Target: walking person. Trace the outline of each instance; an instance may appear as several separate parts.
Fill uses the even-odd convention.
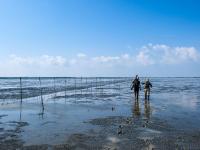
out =
[[[148,78],[143,84],[144,84],[144,88],[145,100],[148,99],[149,101],[150,93],[150,88],[152,88],[152,85],[150,81],[149,80]]]
[[[140,81],[138,76],[137,74],[135,78],[132,82],[132,85],[131,90],[135,89],[134,90],[135,99],[139,100],[138,99],[139,95],[139,90],[141,90],[141,88]]]

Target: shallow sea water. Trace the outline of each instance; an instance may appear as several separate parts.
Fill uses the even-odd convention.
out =
[[[24,145],[31,145],[48,144],[53,145],[65,143],[72,134],[80,133],[97,132],[101,130],[101,126],[90,123],[91,120],[98,118],[104,118],[120,116],[130,118],[134,118],[140,120],[148,120],[149,122],[158,120],[169,125],[165,128],[172,128],[178,131],[191,132],[200,131],[200,78],[149,78],[153,86],[151,93],[150,100],[148,101],[144,99],[143,87],[138,102],[134,99],[131,89],[130,91],[131,82],[131,78],[102,78],[98,79],[94,78],[77,78],[58,78],[54,79],[50,78],[41,78],[41,86],[37,78],[30,78],[22,79],[22,91],[21,91],[18,77],[15,79],[4,78],[0,80],[0,129],[9,130],[14,127],[12,122],[26,122],[29,124],[22,127],[23,132],[19,132],[19,137],[24,143]],[[158,135],[162,132],[158,129],[138,128],[136,129],[141,131],[137,138],[141,138],[143,139],[154,132]],[[141,81],[145,80],[141,77]]]

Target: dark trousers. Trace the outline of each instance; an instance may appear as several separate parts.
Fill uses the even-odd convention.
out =
[[[139,95],[139,87],[138,89],[136,88],[134,89],[135,99],[138,99]]]

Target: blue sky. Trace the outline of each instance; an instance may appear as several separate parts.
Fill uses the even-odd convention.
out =
[[[199,67],[200,61],[200,10],[198,7],[200,4],[199,0],[148,0],[67,0],[0,0],[0,76],[132,76],[136,74],[143,76],[200,76],[200,71]]]

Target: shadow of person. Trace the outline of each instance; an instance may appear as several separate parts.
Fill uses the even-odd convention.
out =
[[[133,116],[134,117],[139,117],[141,114],[140,110],[139,101],[137,100],[135,100],[133,107],[133,112],[132,110]]]
[[[145,100],[144,107],[144,116],[148,119],[150,119],[151,115],[151,108],[149,99],[145,99],[144,102]]]

